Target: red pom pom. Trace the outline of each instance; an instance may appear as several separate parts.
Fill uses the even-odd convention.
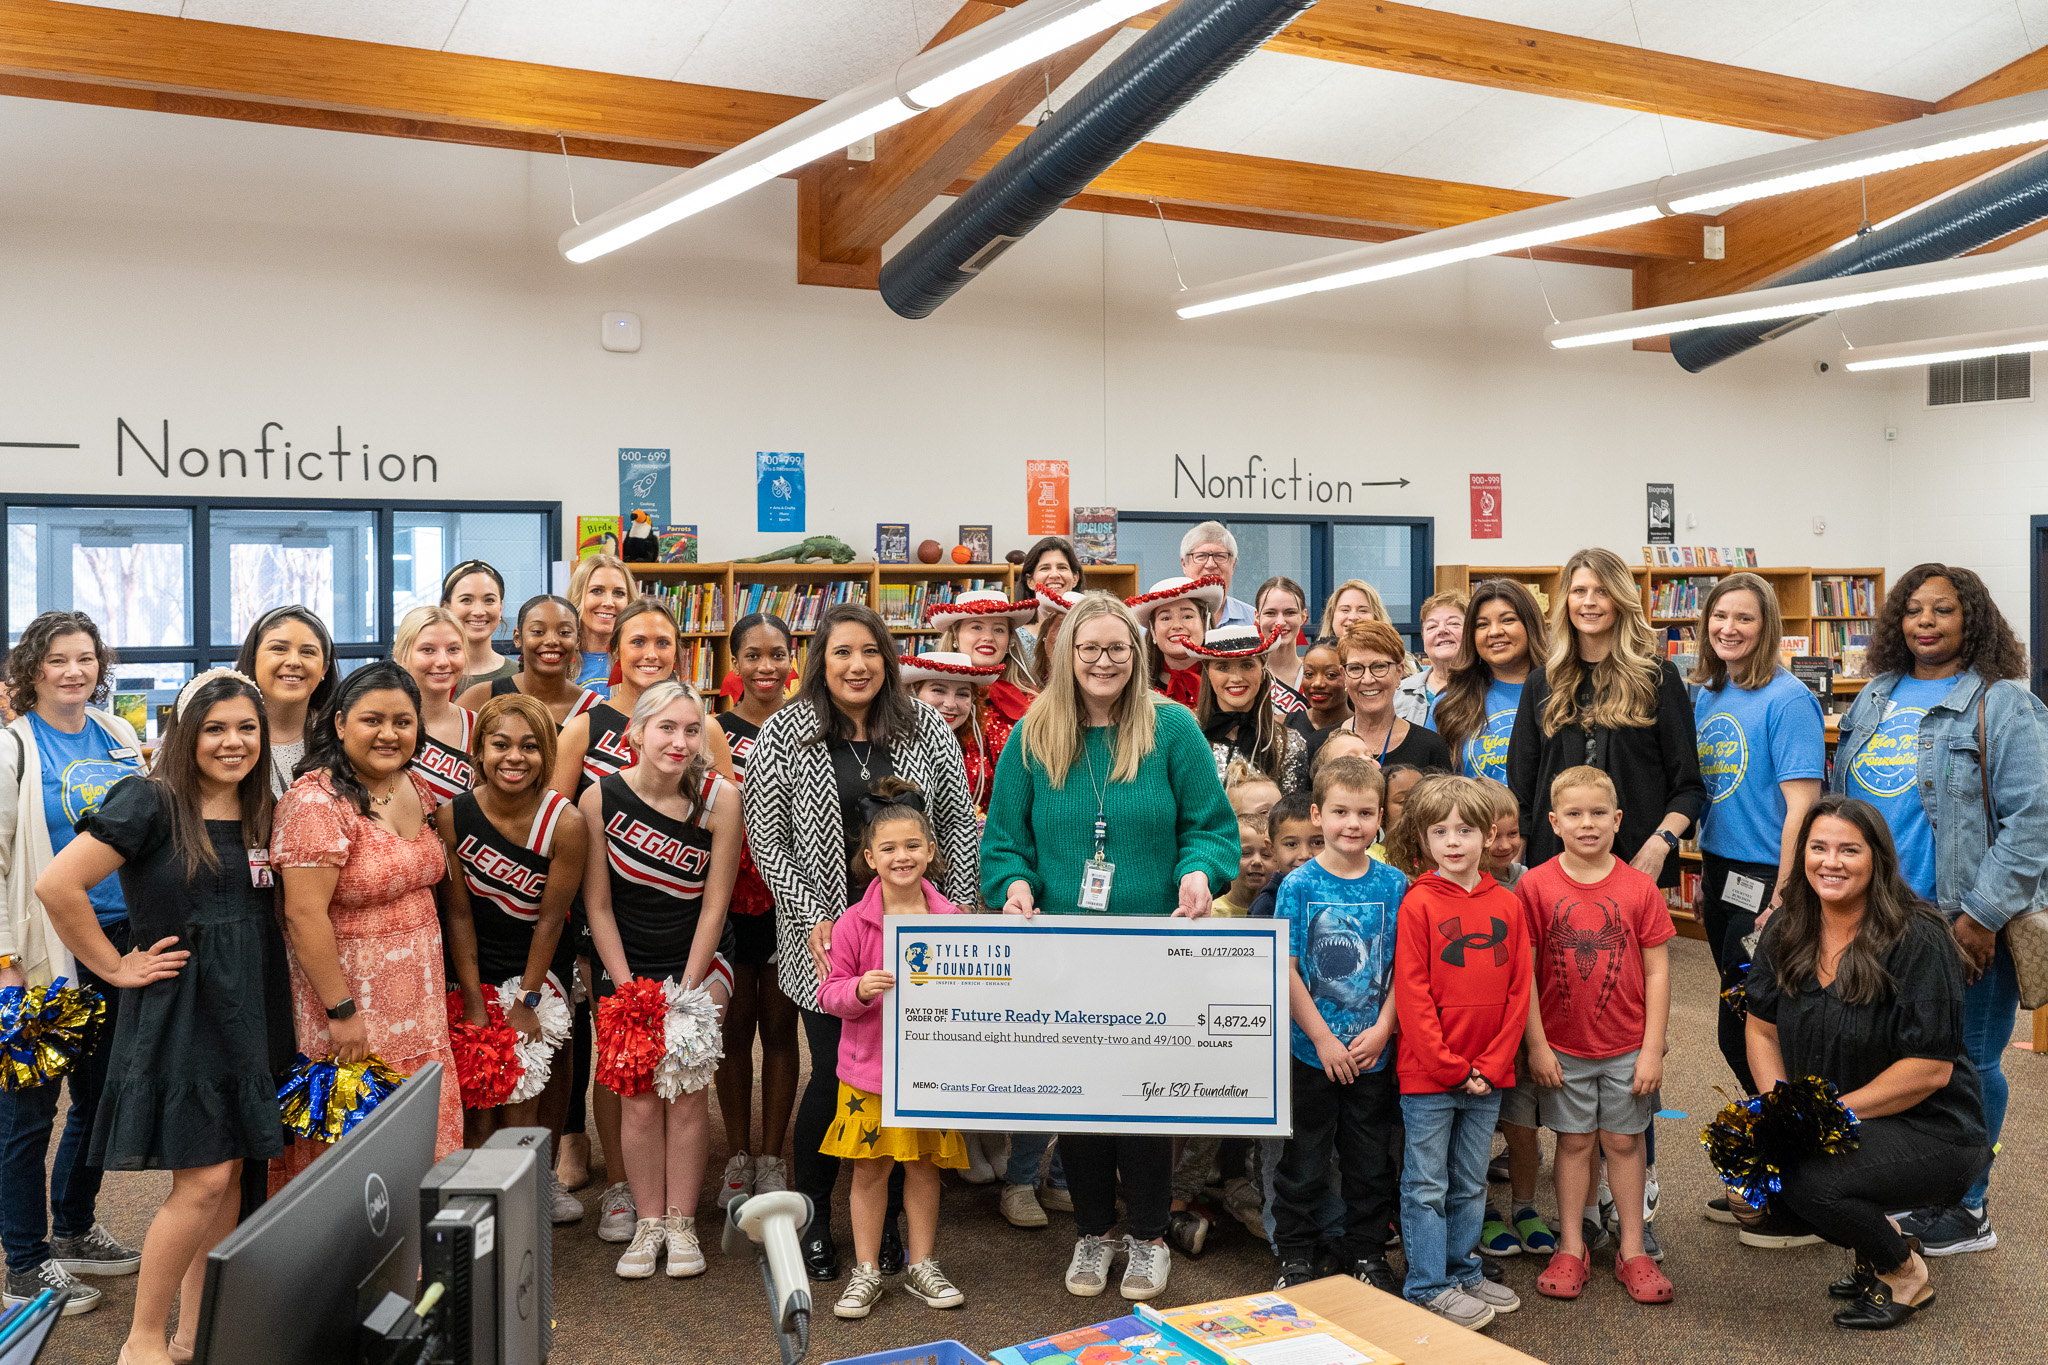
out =
[[[661,981],[635,977],[619,986],[614,994],[600,1002],[595,1022],[598,1051],[595,1079],[624,1098],[644,1094],[652,1088],[654,1071],[666,1051],[666,1019],[670,1002]]]
[[[468,1025],[461,990],[448,991],[446,999],[451,1047],[465,1109],[490,1109],[505,1103],[523,1077],[525,1068],[517,1053],[519,1036],[506,1019],[501,1005],[486,996],[486,1021],[482,1026]]]

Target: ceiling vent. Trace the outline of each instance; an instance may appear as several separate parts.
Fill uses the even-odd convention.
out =
[[[2012,353],[1931,364],[1927,368],[1927,406],[1934,407],[2030,400],[2031,396],[2031,353]]]

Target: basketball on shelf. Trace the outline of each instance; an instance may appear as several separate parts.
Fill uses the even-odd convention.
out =
[[[971,562],[973,553],[971,549],[964,545],[956,545],[951,552],[951,557],[954,562],[960,564],[966,564]]]
[[[940,561],[943,551],[939,541],[927,539],[920,543],[917,553],[920,562],[928,564],[934,564]]]

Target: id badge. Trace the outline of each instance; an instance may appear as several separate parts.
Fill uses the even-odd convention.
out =
[[[274,875],[269,864],[269,857],[267,849],[249,849],[247,854],[252,885],[257,888],[268,888],[274,886]]]
[[[1726,878],[1720,897],[1728,903],[1750,913],[1760,912],[1765,899],[1766,885],[1760,880],[1730,872]]]
[[[1097,858],[1088,861],[1085,865],[1077,907],[1086,910],[1107,911],[1115,869],[1113,863]]]

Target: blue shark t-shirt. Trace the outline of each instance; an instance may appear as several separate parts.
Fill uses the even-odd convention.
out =
[[[1469,777],[1494,779],[1505,784],[1508,747],[1524,684],[1497,681],[1490,682],[1486,695],[1483,721],[1477,732],[1468,738],[1459,757],[1460,771]]]
[[[1933,832],[1918,787],[1918,741],[1922,717],[1954,688],[1957,678],[1922,680],[1902,676],[1892,689],[1881,723],[1851,760],[1846,786],[1848,794],[1870,801],[1883,814],[1897,847],[1902,875],[1918,895],[1932,902],[1936,879]]]
[[[1289,921],[1289,951],[1324,1022],[1345,1045],[1376,1023],[1391,988],[1398,907],[1408,888],[1407,879],[1397,870],[1374,858],[1364,876],[1346,879],[1326,870],[1318,859],[1311,859],[1286,877],[1279,891],[1275,916]],[[1305,1065],[1321,1067],[1314,1044],[1297,1022],[1291,1025],[1291,1054]],[[1392,1062],[1396,1049],[1388,1046],[1372,1070],[1382,1070]]]
[[[113,784],[139,771],[136,751],[118,748],[106,731],[88,717],[83,729],[74,735],[57,729],[33,711],[28,714],[36,742],[42,780],[45,821],[53,855],[62,851],[75,838],[77,822],[98,809]],[[89,898],[101,926],[113,924],[126,917],[125,902],[118,875],[109,876],[91,890]]]
[[[1763,688],[1747,689],[1730,684],[1717,689],[1701,688],[1694,703],[1699,763],[1712,802],[1703,819],[1701,849],[1716,856],[1737,861],[1775,865],[1780,862],[1786,805],[1779,783],[1825,777],[1824,721],[1817,697],[1791,673],[1781,667]]]

